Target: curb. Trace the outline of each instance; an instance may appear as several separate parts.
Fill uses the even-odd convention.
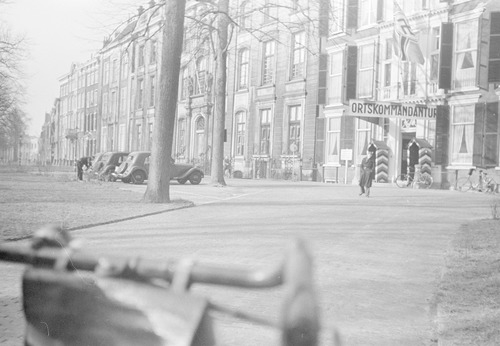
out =
[[[75,231],[105,225],[127,221],[140,218],[166,213],[172,211],[194,207],[195,205],[193,202],[181,200],[181,203],[177,202],[171,202],[170,206],[173,206],[167,209],[153,212],[149,213],[131,216],[123,218],[106,221],[74,227],[68,228],[67,227],[66,231]],[[22,236],[24,237],[8,238],[4,241],[12,242],[24,240],[32,238],[32,235]],[[175,204],[180,204],[176,207]]]

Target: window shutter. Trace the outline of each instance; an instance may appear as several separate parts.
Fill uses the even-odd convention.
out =
[[[319,59],[319,65],[318,88],[318,98],[317,102],[322,105],[326,103],[327,85],[327,71],[328,59],[329,55],[327,54],[320,54]]]
[[[484,127],[482,140],[483,144],[482,148],[482,165],[485,167],[493,167],[497,166],[498,162],[498,112],[499,102],[494,102],[492,103],[487,103],[484,115]],[[484,105],[483,110],[484,112]]]
[[[320,7],[319,18],[319,36],[322,37],[327,37],[329,32],[329,28],[330,6],[330,1],[328,0],[320,0],[319,9]]]
[[[318,163],[323,163],[324,162],[324,158],[325,126],[325,118],[316,118],[316,139],[315,158],[315,162]]]
[[[488,82],[493,83],[500,83],[500,12],[492,12],[491,15],[490,36],[489,59],[488,78]]]
[[[478,40],[479,38],[477,58],[478,56],[477,71],[476,86],[484,90],[488,90],[488,85],[489,73],[488,66],[489,60],[488,56],[490,29],[490,21],[483,17],[479,17],[479,33]]]
[[[346,83],[346,100],[355,99],[356,97],[356,92],[357,70],[357,46],[348,46],[347,53],[347,63],[346,80],[345,85]]]
[[[483,152],[483,144],[484,128],[485,122],[484,124],[485,103],[477,103],[475,106],[474,131],[473,157],[473,165],[480,167],[484,167]]]
[[[356,29],[358,24],[358,0],[348,0],[347,11],[347,28],[350,29]]]
[[[441,45],[440,50],[439,73],[439,82],[438,86],[442,89],[451,89],[451,84],[453,49],[453,23],[442,23],[441,28]]]
[[[435,153],[435,160],[436,164],[447,166],[448,164],[448,148],[449,126],[449,106],[441,105],[437,105],[436,128]]]

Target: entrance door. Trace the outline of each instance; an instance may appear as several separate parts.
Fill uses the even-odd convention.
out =
[[[402,141],[401,162],[401,174],[409,173],[408,169],[410,165],[409,158],[409,150],[408,152],[409,143],[414,137],[415,139],[416,133],[414,132],[409,132],[405,133],[402,133]],[[411,168],[410,171],[412,171]]]

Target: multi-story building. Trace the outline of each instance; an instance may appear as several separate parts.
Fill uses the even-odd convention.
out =
[[[432,174],[435,181],[446,187],[470,167],[499,168],[498,118],[500,71],[499,67],[500,3],[474,0],[439,1],[435,0],[401,1],[396,8],[392,1],[368,0],[333,0],[276,2],[262,1],[231,1],[231,16],[237,24],[232,31],[228,52],[225,155],[231,158],[236,175],[253,178],[287,178],[297,173],[302,179],[322,179],[334,181],[354,181],[357,174],[356,169],[367,150],[376,150],[377,164],[376,181],[389,182],[396,176],[417,167]],[[80,94],[83,84],[74,85],[75,68],[61,80],[59,127],[68,138],[56,156],[71,159],[74,153],[92,154],[99,150],[150,150],[158,91],[160,55],[162,39],[158,29],[165,15],[151,3],[107,40],[92,66],[99,66],[99,83],[85,92],[87,106],[95,105],[84,113],[73,107],[72,98]],[[208,32],[195,24],[210,4],[191,1],[188,6],[179,85],[179,97],[173,154],[177,160],[195,163],[209,167],[213,140],[215,56]],[[78,125],[78,114],[83,115],[83,134],[88,144],[81,144],[73,138]],[[414,56],[416,46],[421,55]]]

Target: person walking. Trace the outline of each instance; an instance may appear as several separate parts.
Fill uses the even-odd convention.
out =
[[[91,158],[89,157],[81,157],[77,162],[77,179],[81,181],[82,179],[83,181],[83,166],[85,166],[87,170],[90,167],[91,163]]]
[[[359,185],[361,189],[360,196],[364,195],[369,198],[370,194],[370,190],[375,174],[375,159],[373,151],[368,151],[366,157],[364,157],[361,163],[361,167]]]

